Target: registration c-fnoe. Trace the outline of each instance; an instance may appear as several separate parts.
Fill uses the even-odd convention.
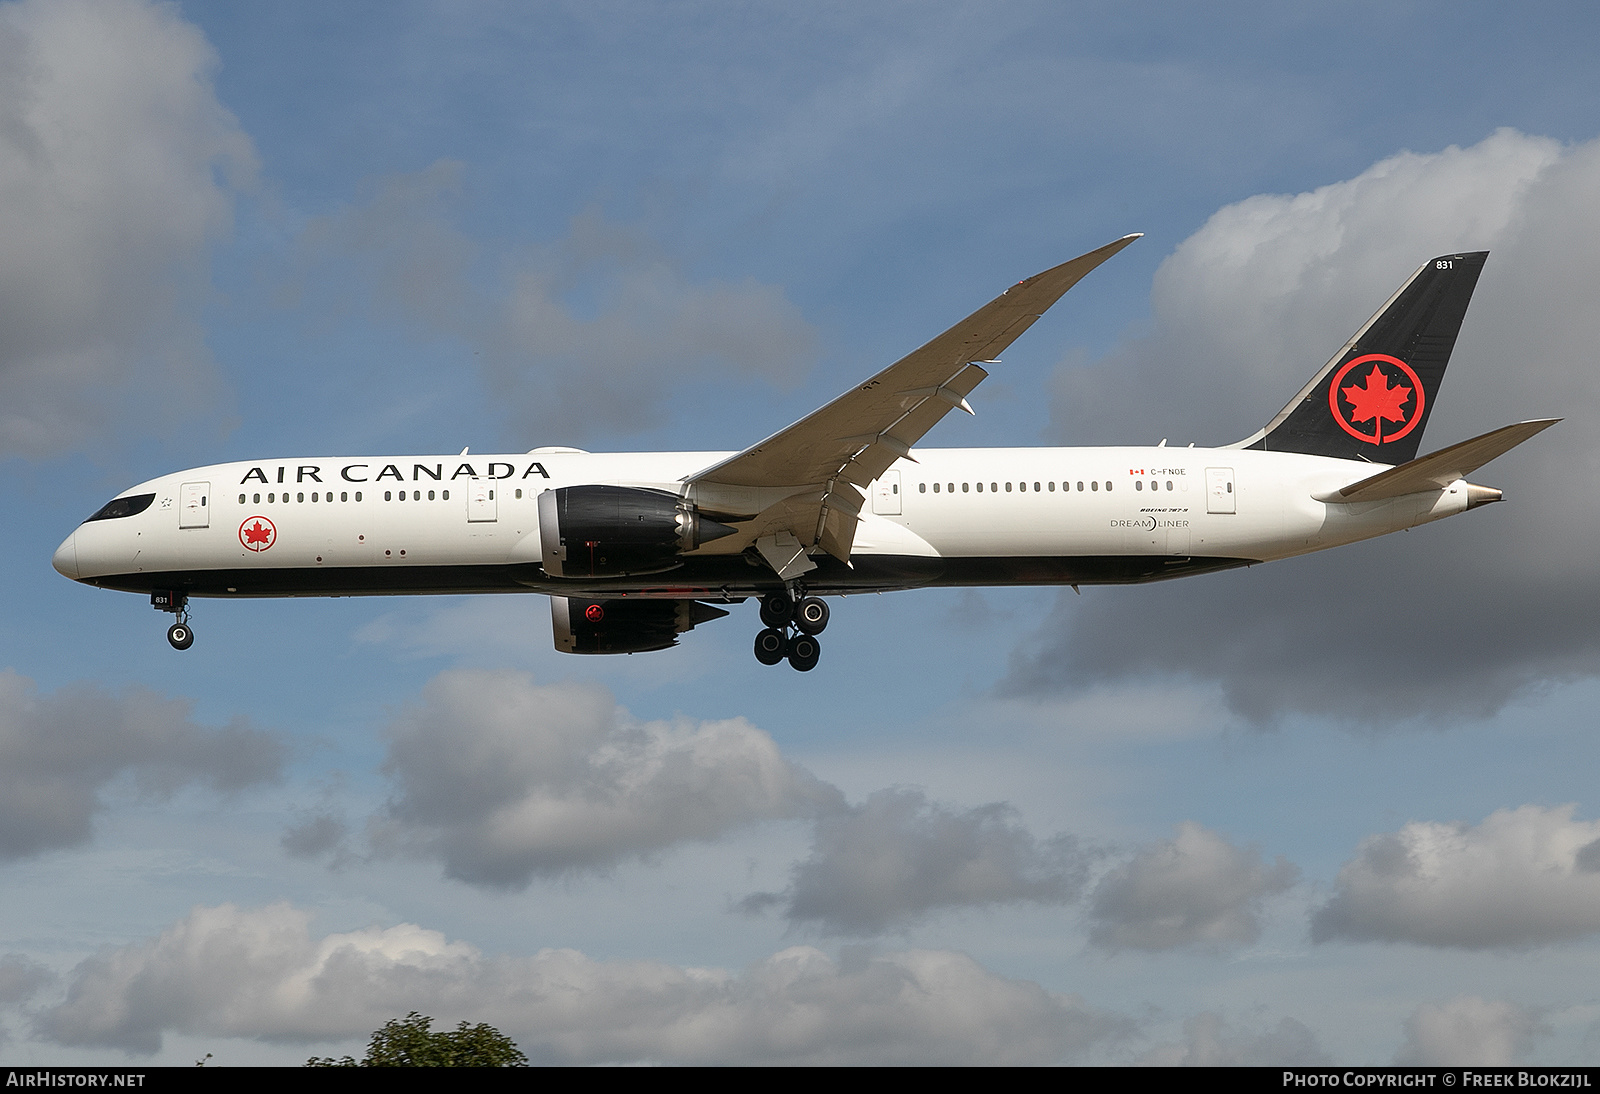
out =
[[[1252,436],[1220,448],[1123,447],[938,449],[917,446],[934,425],[966,401],[1004,350],[1080,279],[1138,237],[1128,236],[1019,283],[936,338],[792,425],[740,452],[596,453],[544,447],[525,453],[256,460],[197,468],[143,482],[110,501],[69,535],[52,559],[59,573],[97,587],[148,594],[154,606],[177,616],[167,635],[174,648],[189,648],[191,598],[534,592],[549,595],[556,648],[571,653],[630,653],[662,649],[746,599],[759,601],[756,659],[808,671],[818,663],[830,596],[944,586],[1133,584],[1201,574],[1299,555],[1404,529],[1500,500],[1499,490],[1467,482],[1465,476],[1559,420],[1522,421],[1418,457],[1420,442],[1487,252],[1442,255],[1423,264],[1274,418]]]

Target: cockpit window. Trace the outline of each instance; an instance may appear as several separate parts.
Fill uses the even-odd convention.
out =
[[[138,514],[149,508],[155,497],[154,493],[122,497],[113,500],[89,517],[85,523],[94,521],[121,518]]]

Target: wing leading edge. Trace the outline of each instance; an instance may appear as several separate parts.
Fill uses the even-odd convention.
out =
[[[1024,280],[916,350],[804,418],[738,454],[691,476],[685,483],[702,504],[717,507],[744,498],[765,502],[759,513],[735,522],[745,534],[721,546],[722,551],[755,544],[782,577],[810,569],[803,553],[816,546],[847,562],[864,497],[860,489],[884,473],[952,409],[971,411],[964,398],[989,374],[981,365],[995,363],[996,358],[1083,277],[1139,237],[1135,233]]]

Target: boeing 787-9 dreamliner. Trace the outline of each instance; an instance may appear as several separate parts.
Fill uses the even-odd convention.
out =
[[[1130,235],[1019,283],[936,338],[792,425],[739,452],[594,453],[554,446],[519,454],[283,458],[210,465],[137,484],[103,506],[67,537],[52,559],[61,574],[98,587],[147,594],[155,607],[177,615],[167,638],[180,651],[192,645],[191,598],[533,592],[549,596],[556,648],[571,653],[631,653],[662,649],[746,599],[760,602],[755,658],[807,672],[818,663],[830,596],[945,586],[1133,584],[1196,575],[1304,554],[1422,524],[1499,500],[1501,493],[1464,477],[1559,420],[1522,421],[1417,458],[1421,439],[1487,252],[1443,255],[1424,263],[1262,430],[1224,447],[922,448],[917,443],[986,378],[999,355],[1080,279],[1139,237]]]

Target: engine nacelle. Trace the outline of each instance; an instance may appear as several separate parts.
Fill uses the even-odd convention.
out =
[[[728,611],[691,600],[618,599],[598,600],[552,596],[550,600],[555,648],[559,651],[578,654],[616,654],[654,651],[676,645],[678,635],[701,623],[727,615]]]
[[[708,542],[734,533],[738,530],[701,516],[690,502],[666,491],[601,485],[585,485],[546,491],[537,498],[542,562],[548,576],[560,578],[620,577],[658,573],[681,566],[680,556]]]

